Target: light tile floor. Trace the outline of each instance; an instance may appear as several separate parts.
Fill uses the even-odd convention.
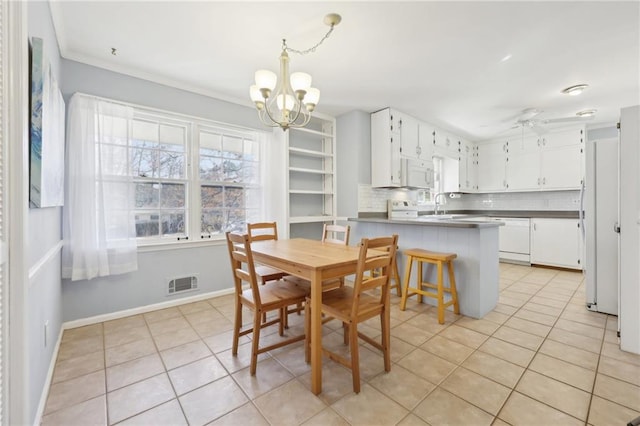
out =
[[[447,313],[445,325],[438,325],[434,307],[409,300],[407,311],[399,311],[399,297],[392,296],[392,371],[384,373],[382,356],[374,349],[363,343],[361,352],[362,392],[353,394],[350,371],[325,358],[323,365],[323,392],[317,397],[310,392],[310,369],[304,361],[302,342],[260,356],[256,377],[248,375],[250,340],[244,337],[238,358],[230,354],[233,310],[231,295],[65,331],[63,336],[42,424],[47,425],[184,425],[396,425],[455,424],[474,425],[623,425],[640,415],[640,356],[619,351],[616,334],[617,317],[586,311],[583,278],[581,273],[500,264],[500,299],[497,307],[480,321]],[[340,324],[329,323],[325,328],[324,344],[343,350]],[[360,328],[372,337],[380,334],[377,320],[371,320]],[[302,331],[303,317],[292,315],[290,333]],[[275,326],[264,332],[265,341],[278,339]]]

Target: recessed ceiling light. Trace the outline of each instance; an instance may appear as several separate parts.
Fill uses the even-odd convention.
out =
[[[568,95],[575,96],[581,94],[588,86],[588,84],[579,84],[577,85],[571,86],[564,89],[561,92]]]
[[[507,54],[506,56],[501,59],[501,62],[505,62],[512,58],[512,55],[511,54]]]
[[[597,111],[596,109],[586,109],[588,110],[583,110],[576,113],[577,116],[580,117],[590,117],[594,116]]]

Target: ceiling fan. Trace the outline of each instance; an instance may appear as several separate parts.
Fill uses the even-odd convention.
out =
[[[521,113],[503,120],[502,123],[510,123],[512,126],[504,131],[520,128],[524,132],[525,129],[529,129],[540,136],[550,131],[544,126],[550,124],[581,122],[590,120],[594,117],[596,110],[589,110],[581,111],[574,117],[546,118],[540,119],[536,117],[545,111],[535,108],[526,108]]]

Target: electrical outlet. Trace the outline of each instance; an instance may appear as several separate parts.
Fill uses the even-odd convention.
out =
[[[47,319],[44,324],[44,347],[47,347],[48,341],[48,334],[49,322]]]

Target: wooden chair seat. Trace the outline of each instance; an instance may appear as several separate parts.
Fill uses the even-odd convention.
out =
[[[351,317],[354,301],[355,292],[353,288],[345,286],[323,293],[324,312],[328,315],[336,319],[346,323],[357,322],[361,322],[380,314],[382,307],[379,296],[374,296],[364,293],[361,294],[357,302],[358,306],[357,310],[358,314],[356,318]]]
[[[309,291],[300,287],[292,285],[284,281],[277,282],[271,283],[267,286],[261,287],[260,292],[260,302],[265,310],[271,310],[288,305],[291,299],[304,299],[309,295]],[[255,302],[252,289],[244,289],[241,296],[245,300],[247,305],[255,306]]]
[[[263,285],[270,281],[276,281],[281,279],[287,276],[287,274],[277,269],[268,266],[262,265],[258,265],[254,268],[258,279]]]

